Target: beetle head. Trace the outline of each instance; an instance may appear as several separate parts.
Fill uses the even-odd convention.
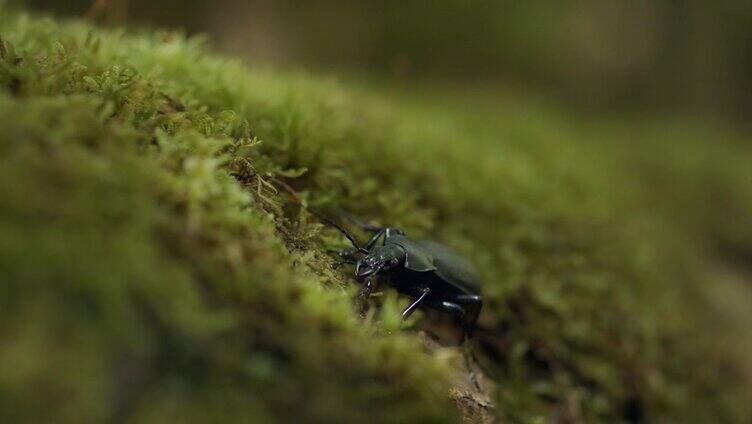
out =
[[[379,273],[383,271],[388,271],[405,263],[406,256],[405,251],[399,246],[391,244],[378,247],[371,250],[369,254],[359,260],[356,265],[356,275],[358,279],[363,279]]]

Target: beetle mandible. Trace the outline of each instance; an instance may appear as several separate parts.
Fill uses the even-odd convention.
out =
[[[447,246],[428,240],[412,240],[400,229],[389,227],[376,227],[359,223],[364,230],[375,233],[362,248],[351,235],[340,226],[335,225],[355,247],[339,252],[342,262],[355,265],[356,280],[365,282],[360,295],[366,300],[375,286],[372,281],[375,276],[385,277],[386,282],[400,293],[411,296],[413,300],[402,313],[402,318],[406,319],[419,307],[428,308],[453,315],[461,324],[463,341],[468,339],[472,334],[482,306],[482,300],[479,275],[475,267],[465,258]],[[358,253],[365,255],[357,260]]]

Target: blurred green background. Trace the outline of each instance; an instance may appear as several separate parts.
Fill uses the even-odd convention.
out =
[[[747,211],[750,182],[735,175],[738,187],[729,189],[722,165],[730,155],[725,143],[750,145],[748,117],[752,109],[752,2],[741,0],[698,1],[654,0],[581,0],[577,1],[439,0],[430,2],[411,0],[371,0],[298,2],[290,0],[68,0],[16,0],[27,7],[64,16],[84,17],[103,25],[167,29],[207,37],[211,46],[232,56],[242,58],[252,67],[302,71],[348,81],[397,100],[395,104],[441,105],[483,127],[487,123],[516,117],[543,131],[550,124],[573,127],[578,144],[595,142],[623,157],[635,176],[647,181],[643,190],[653,189],[652,197],[693,217],[690,225],[706,235],[712,254],[748,269],[752,263],[752,224],[738,220]],[[673,187],[669,175],[693,160],[696,152],[704,172],[686,171],[696,183],[693,188]],[[684,191],[693,189],[699,196],[689,196]]]
[[[743,125],[752,105],[752,2],[741,0],[720,0],[713,2],[697,0],[584,0],[565,2],[550,0],[519,1],[499,0],[379,1],[371,0],[298,2],[289,0],[95,0],[28,0],[30,7],[66,14],[89,15],[106,21],[183,29],[191,33],[208,33],[219,47],[259,63],[363,73],[403,81],[428,78],[455,81],[481,81],[506,89],[533,89],[571,105],[595,111],[644,111],[679,112],[726,118]]]

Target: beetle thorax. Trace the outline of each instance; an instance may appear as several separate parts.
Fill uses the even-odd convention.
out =
[[[392,244],[388,244],[372,249],[370,253],[358,261],[356,267],[356,275],[361,278],[380,273],[386,272],[400,266],[404,265],[406,257],[406,253],[402,247]]]

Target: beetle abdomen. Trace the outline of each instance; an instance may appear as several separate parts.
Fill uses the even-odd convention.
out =
[[[401,246],[406,252],[405,268],[412,271],[424,273],[433,273],[440,279],[459,290],[467,293],[480,294],[480,280],[478,272],[472,264],[461,255],[444,245],[430,240],[413,240],[401,235],[395,235],[386,239],[384,243],[392,243]]]
[[[474,266],[464,257],[452,249],[439,243],[427,240],[422,240],[417,243],[424,246],[426,250],[432,253],[434,264],[436,268],[436,273],[445,280],[469,293],[477,294],[481,294],[480,281],[480,277],[478,272]]]

